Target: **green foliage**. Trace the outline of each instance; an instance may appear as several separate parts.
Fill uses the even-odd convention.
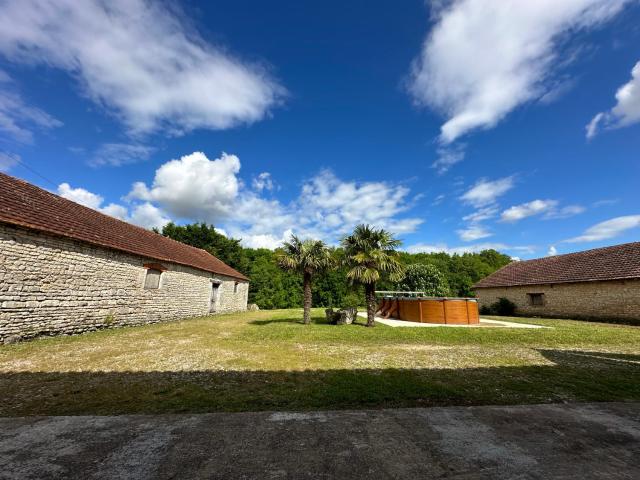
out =
[[[216,231],[214,227],[203,223],[198,223],[179,226],[173,223],[169,223],[162,228],[162,235],[198,248],[204,249],[224,262],[228,265],[242,273],[246,273],[248,266],[245,250],[240,244],[240,240],[228,238]]]
[[[382,229],[376,229],[368,225],[357,225],[352,234],[342,240],[342,247],[344,251],[344,264],[348,267],[347,278],[353,283],[366,285],[375,284],[383,274],[388,274],[391,280],[402,278],[403,268],[398,258],[397,248],[401,245],[401,241],[394,238],[392,234]]]
[[[404,279],[398,283],[397,288],[404,291],[419,291],[423,292],[428,296],[449,296],[449,289],[447,281],[445,277],[435,265],[429,264],[411,264],[406,267]]]
[[[284,242],[283,247],[276,252],[278,263],[282,269],[313,275],[318,272],[328,270],[334,263],[330,250],[325,243],[319,240],[301,240],[293,234],[289,242]]]
[[[302,307],[302,283],[300,275],[294,272],[283,271],[278,265],[278,253],[267,249],[242,248],[238,239],[230,239],[216,232],[214,227],[202,223],[182,226],[167,224],[162,231],[163,235],[208,251],[223,261],[250,278],[249,303],[255,303],[262,309],[291,308]],[[487,250],[482,252],[459,255],[451,255],[444,253],[427,253],[412,254],[405,252],[399,252],[393,256],[403,265],[409,266],[413,264],[434,265],[444,276],[452,296],[473,296],[471,285],[510,262],[511,258],[494,250]],[[355,296],[359,296],[357,303],[362,303],[363,287],[350,285],[347,279],[349,268],[343,263],[346,253],[343,248],[333,250],[333,254],[338,260],[339,266],[334,270],[318,273],[313,280],[313,304],[319,307],[345,307],[354,301]],[[380,271],[376,287],[381,290],[393,290],[397,288],[397,280],[393,280],[391,274],[385,271]]]

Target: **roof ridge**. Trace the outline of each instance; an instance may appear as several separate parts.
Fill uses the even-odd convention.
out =
[[[511,263],[497,270],[474,284],[474,288],[501,287],[519,285],[550,284],[557,283],[599,281],[640,278],[640,242],[628,242],[623,244],[613,245],[560,255]]]
[[[555,259],[564,258],[575,255],[582,255],[598,251],[607,249],[623,247],[636,244],[640,244],[640,241],[636,242],[628,242],[621,244],[608,245],[606,246],[593,248],[591,249],[574,252],[570,252],[562,254],[553,255],[532,259],[516,261],[522,265],[529,262],[550,261]]]

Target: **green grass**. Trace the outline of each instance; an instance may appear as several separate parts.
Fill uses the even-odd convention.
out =
[[[49,338],[0,347],[0,416],[194,412],[404,407],[413,406],[640,400],[640,327],[574,321],[515,318],[509,320],[553,327],[549,329],[453,328],[391,328],[380,324],[371,330],[360,325],[338,326],[322,324],[321,310],[314,310],[317,323],[307,326],[300,324],[301,310],[281,310],[216,316],[141,327],[104,330],[79,336]]]

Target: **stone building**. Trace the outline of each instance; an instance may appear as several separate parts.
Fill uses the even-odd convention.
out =
[[[614,246],[526,261],[513,262],[478,282],[474,287],[481,307],[490,305],[502,296],[516,304],[519,315],[565,318],[615,320],[640,320],[640,242]]]
[[[248,278],[205,251],[170,239],[72,202],[21,180],[0,173],[0,342],[43,335],[68,334],[116,326],[137,325],[208,314],[247,310]]]

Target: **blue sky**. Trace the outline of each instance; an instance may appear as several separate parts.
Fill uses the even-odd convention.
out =
[[[580,0],[523,2],[515,0],[403,1],[381,1],[267,2],[243,0],[184,3],[179,7],[157,2],[130,1],[114,2],[60,0],[0,2],[0,169],[93,208],[146,227],[205,220],[250,246],[273,248],[292,233],[321,238],[333,244],[360,221],[394,230],[409,251],[475,251],[489,247],[523,259],[637,240],[640,230],[640,1]]]

